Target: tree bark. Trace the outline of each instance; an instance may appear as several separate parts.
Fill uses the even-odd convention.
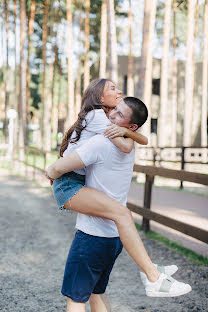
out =
[[[207,110],[208,102],[208,95],[207,97],[208,89],[208,39],[208,0],[205,0],[204,9],[204,37],[203,58],[203,68],[202,89],[202,99],[201,120],[201,144],[203,147],[207,146],[207,129],[208,109]]]
[[[193,73],[193,50],[194,28],[194,9],[195,7],[194,0],[188,0],[188,14],[187,33],[186,50],[187,48],[186,57],[185,82],[185,102],[184,123],[184,130],[183,145],[186,146],[190,146],[191,144],[191,121],[193,101],[193,81],[192,77]]]
[[[155,24],[156,6],[156,0],[151,1],[145,1],[144,13],[143,32],[143,36],[142,51],[139,63],[139,81],[137,91],[138,89],[136,96],[142,100],[143,100],[147,107],[149,112],[149,117],[147,121],[142,128],[143,133],[147,136],[149,140],[149,144],[151,143],[150,132],[151,113],[150,108],[151,99],[152,91],[152,43],[154,31]]]
[[[19,144],[20,148],[24,147],[25,143],[26,117],[26,67],[24,51],[25,44],[26,38],[26,17],[25,0],[20,0],[20,99],[19,120]],[[24,160],[24,150],[20,149],[20,160]]]
[[[172,110],[172,123],[171,130],[172,128],[171,135],[171,145],[172,147],[176,147],[177,143],[177,67],[176,48],[177,44],[176,29],[176,15],[177,5],[176,0],[173,0],[173,30],[174,34],[173,41],[173,54],[172,81],[172,106],[171,104]]]
[[[49,122],[49,117],[50,113],[48,110],[48,101],[46,98],[46,65],[47,67],[46,58],[46,47],[48,32],[48,25],[47,27],[48,18],[49,0],[46,0],[44,3],[43,21],[42,34],[42,45],[43,43],[42,50],[43,71],[42,80],[42,94],[41,98],[43,114],[42,119],[42,148],[45,150],[50,150],[50,146],[51,142],[48,142],[47,135],[47,133],[48,129],[47,129]]]
[[[84,90],[86,89],[89,84],[90,80],[90,73],[89,58],[90,40],[89,38],[90,32],[89,18],[90,8],[90,0],[86,0],[86,8],[85,13],[86,11],[85,22],[85,52],[84,69]]]
[[[100,78],[106,78],[106,63],[107,45],[107,2],[106,0],[102,0],[101,17],[101,23],[100,42],[100,65],[99,74]]]
[[[31,40],[31,36],[34,30],[33,24],[34,26],[35,11],[36,1],[34,0],[32,0],[30,11],[30,14],[28,24],[28,41],[27,60],[27,64],[26,79],[27,83],[26,100],[26,108],[27,120],[27,124],[29,123],[30,117],[30,86],[29,88],[30,82],[30,77],[31,79],[30,70],[30,57],[32,41]]]
[[[192,74],[192,98],[194,99],[194,93],[195,75],[195,53],[194,53],[196,49],[196,42],[198,30],[199,8],[199,0],[196,1],[195,14],[195,22],[194,37],[193,44],[192,67],[193,65]],[[200,119],[199,115],[193,113],[195,113],[194,111],[198,110],[198,108],[193,104],[194,100],[193,99],[192,103],[192,107],[190,108],[191,112],[191,123],[190,121],[191,127],[191,145],[193,142],[195,137],[196,137],[198,129],[198,127],[200,124]],[[194,119],[193,116],[193,115],[195,115]]]
[[[6,36],[6,62],[4,79],[5,81],[5,92],[4,109],[5,113],[4,114],[3,131],[4,137],[7,142],[8,134],[8,120],[6,114],[8,109],[9,101],[9,85],[10,87],[9,78],[9,65],[8,61],[9,55],[9,48],[8,44],[9,34],[9,14],[8,1],[4,0],[4,8],[5,18]]]
[[[133,51],[132,32],[132,25],[133,21],[132,10],[132,2],[133,1],[129,0],[129,9],[128,13],[129,29],[129,47],[128,64],[127,82],[127,95],[130,96],[134,96],[134,88],[133,71]]]
[[[73,65],[73,43],[72,24],[72,0],[67,0],[67,11],[68,31],[68,107],[67,118],[65,124],[65,130],[66,130],[73,124],[74,120],[74,84]]]
[[[110,48],[110,60],[109,64],[110,70],[109,74],[111,79],[117,84],[118,82],[118,68],[117,49],[116,29],[115,20],[115,15],[114,4],[114,0],[108,0],[108,5],[109,25],[109,30],[108,34],[110,39],[109,38]]]
[[[159,145],[160,147],[164,147],[167,143],[167,135],[163,135],[168,132],[167,131],[166,129],[167,125],[167,119],[166,121],[168,102],[168,64],[169,48],[170,34],[171,12],[171,0],[167,0],[165,3],[165,10],[164,31],[163,52],[161,64],[161,71],[160,90],[161,94],[160,95],[160,102],[159,123],[158,139]]]

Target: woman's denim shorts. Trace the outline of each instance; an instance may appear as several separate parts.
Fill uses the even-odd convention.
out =
[[[70,172],[63,175],[59,178],[54,181],[53,186],[53,193],[59,209],[64,209],[64,204],[69,200],[84,186],[85,186],[85,175],[81,175],[74,172]]]

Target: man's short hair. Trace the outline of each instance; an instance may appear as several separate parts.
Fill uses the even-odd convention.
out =
[[[140,128],[146,121],[148,117],[148,110],[146,106],[142,101],[137,98],[133,97],[126,97],[125,96],[124,101],[132,110],[132,113],[130,123],[133,123],[138,125],[138,128]]]

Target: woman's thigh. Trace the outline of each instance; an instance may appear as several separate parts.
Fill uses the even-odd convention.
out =
[[[127,208],[115,200],[109,197],[103,193],[98,191],[95,189],[87,187],[84,187],[79,190],[77,194],[73,196],[70,200],[66,202],[64,206],[66,209],[70,209],[77,212],[94,216],[107,218],[112,220],[115,221],[117,220],[117,216],[120,215],[120,217],[123,213],[125,215],[128,210]]]

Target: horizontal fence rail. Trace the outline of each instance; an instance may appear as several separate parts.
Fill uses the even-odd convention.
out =
[[[175,170],[163,168],[152,166],[142,166],[136,164],[134,167],[134,172],[145,173],[146,177],[144,196],[144,205],[145,206],[141,207],[130,202],[127,203],[128,208],[132,211],[142,216],[143,216],[142,227],[145,232],[148,232],[150,229],[150,220],[157,222],[171,228],[197,239],[203,242],[208,243],[208,231],[177,220],[160,214],[155,212],[151,211],[151,204],[152,188],[154,181],[154,176],[161,176],[167,178],[176,179],[176,180],[192,182],[208,186],[208,175],[199,173],[185,171],[183,170]]]
[[[130,202],[127,203],[128,207],[131,211],[136,213],[144,217],[145,219],[154,221],[178,231],[187,235],[195,238],[203,242],[208,243],[208,231],[201,229],[183,222],[170,218],[160,214],[136,205]]]

